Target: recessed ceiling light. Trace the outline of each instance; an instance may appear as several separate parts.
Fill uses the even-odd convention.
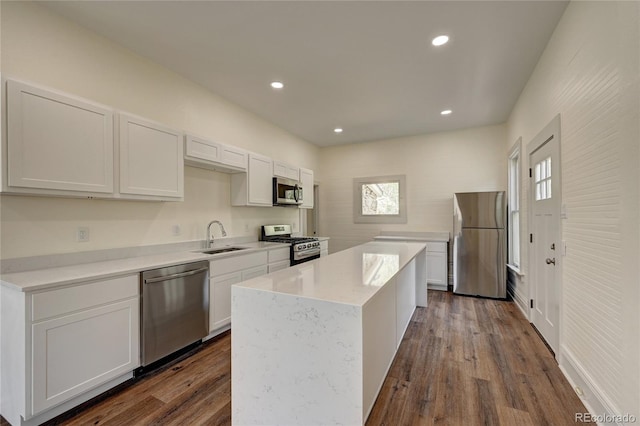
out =
[[[343,129],[341,128],[335,128],[334,131],[336,133],[342,133],[343,131]]]
[[[271,83],[271,87],[275,89],[281,89],[285,86],[284,85],[282,82],[278,81],[274,81],[272,82]]]
[[[442,115],[448,115],[452,113],[452,110],[448,110],[450,109],[441,111],[440,115],[441,114]]]
[[[445,44],[449,41],[449,37],[445,35],[441,35],[436,37],[432,40],[432,44],[435,46],[440,46]]]

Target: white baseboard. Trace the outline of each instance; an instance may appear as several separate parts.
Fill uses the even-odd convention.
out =
[[[560,361],[559,365],[562,372],[578,395],[588,411],[594,418],[598,418],[604,420],[598,425],[623,425],[622,419],[620,422],[616,421],[616,417],[626,414],[619,411],[604,393],[593,381],[590,376],[576,359],[570,350],[562,346],[560,352]]]
[[[529,321],[530,321],[529,316],[529,310],[527,306],[527,302],[522,296],[522,295],[517,292],[512,291],[512,289],[508,289],[508,293],[522,313],[525,318]]]
[[[433,290],[444,291],[448,291],[448,287],[447,284],[440,284],[428,283],[427,286],[428,289]]]

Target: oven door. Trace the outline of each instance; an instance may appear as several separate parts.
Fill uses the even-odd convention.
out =
[[[320,248],[318,247],[311,249],[302,250],[298,250],[294,247],[292,247],[292,252],[290,265],[293,266],[299,264],[316,259],[320,258]]]
[[[302,189],[299,182],[288,179],[273,177],[273,205],[289,205],[296,206],[302,204],[303,198]]]

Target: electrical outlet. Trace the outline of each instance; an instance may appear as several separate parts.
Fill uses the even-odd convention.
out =
[[[89,227],[78,227],[76,236],[77,242],[88,242],[90,239],[90,234]]]
[[[173,225],[172,230],[172,232],[173,236],[177,236],[181,235],[181,228],[179,224],[175,224],[177,225]]]
[[[248,233],[249,231],[249,224],[247,223],[245,223],[245,233]]]
[[[293,222],[292,226],[292,230],[295,231],[297,231],[298,230],[298,226],[297,222]]]

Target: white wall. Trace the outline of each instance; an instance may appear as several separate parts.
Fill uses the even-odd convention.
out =
[[[585,402],[598,411],[602,408],[614,414],[632,413],[640,419],[640,315],[639,225],[640,221],[640,2],[572,2],[568,7],[508,121],[507,147],[522,136],[524,152],[527,143],[557,114],[561,114],[561,155],[563,200],[568,216],[563,222],[563,238],[567,245],[567,254],[563,261],[561,337],[560,364],[575,383],[587,388]],[[517,283],[517,291],[529,299],[528,282],[524,279]],[[526,241],[526,186],[521,221],[524,225],[521,241]],[[527,272],[527,244],[523,244],[523,271]],[[529,161],[524,154],[525,171]]]
[[[324,148],[320,152],[320,234],[331,237],[330,252],[342,250],[369,241],[382,230],[423,231],[452,231],[453,194],[456,192],[506,190],[506,127],[501,125],[450,132]],[[407,183],[407,201],[408,223],[400,225],[353,224],[353,178],[405,174]]]
[[[1,2],[1,68],[3,77],[20,79],[63,91],[161,122],[169,126],[221,141],[316,170],[318,148],[243,110],[190,81],[34,4],[23,2]],[[213,219],[222,220],[231,236],[258,235],[258,225],[276,222],[293,223],[299,227],[297,210],[281,208],[230,208],[229,175],[185,167],[185,201],[164,203],[62,199],[40,197],[0,196],[1,231],[0,258],[5,258],[204,239],[206,222]],[[75,243],[75,233],[78,226],[90,226],[90,243]],[[181,236],[172,236],[172,226],[178,224],[182,229]]]

